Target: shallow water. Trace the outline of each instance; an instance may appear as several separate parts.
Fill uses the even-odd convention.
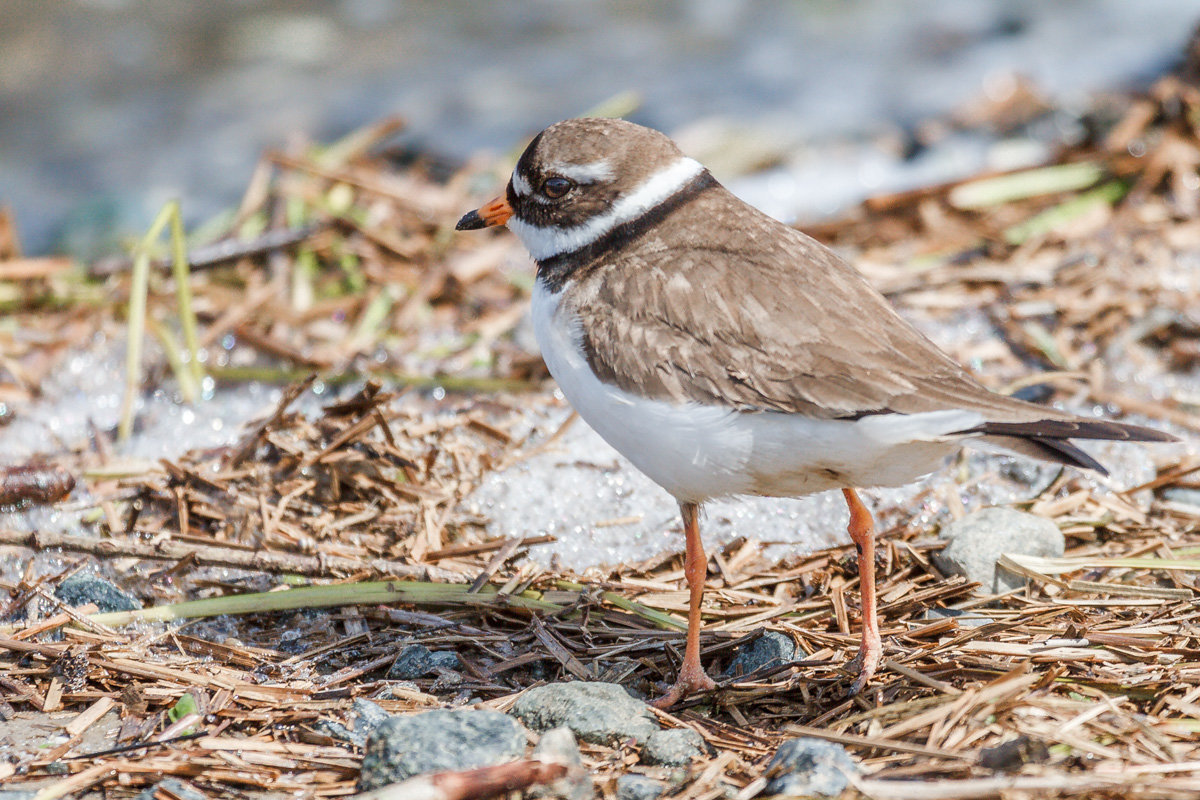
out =
[[[997,95],[1019,73],[1065,109],[1083,108],[1090,92],[1143,85],[1177,59],[1200,10],[1192,0],[1095,0],[1048,3],[1031,0],[841,0],[677,0],[642,4],[537,0],[391,2],[378,0],[296,3],[289,0],[226,0],[167,4],[146,0],[9,0],[0,25],[0,199],[12,206],[26,245],[34,254],[56,246],[94,255],[114,249],[113,230],[141,230],[164,200],[181,196],[187,217],[196,221],[237,200],[261,151],[305,137],[326,141],[392,113],[410,121],[398,144],[461,158],[483,147],[505,153],[547,123],[582,112],[629,89],[643,98],[635,119],[678,135],[704,121],[732,127],[734,144],[754,138],[789,165],[751,197],[781,217],[827,212],[868,192],[971,172],[988,158],[989,148],[978,139],[955,140],[909,163],[878,142],[981,97]],[[1050,123],[1070,126],[1069,113]]]

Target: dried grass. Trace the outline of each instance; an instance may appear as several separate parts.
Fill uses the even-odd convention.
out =
[[[203,348],[232,333],[238,345],[210,374],[290,379],[299,371],[448,387],[448,396],[392,394],[369,382],[355,397],[308,416],[292,409],[297,389],[236,445],[139,469],[114,463],[104,441],[54,462],[81,475],[98,504],[100,537],[3,534],[0,542],[155,562],[130,579],[163,604],[272,590],[284,603],[237,620],[234,637],[220,623],[178,622],[128,627],[63,606],[48,591],[60,576],[29,575],[7,589],[3,617],[26,616],[0,633],[0,717],[42,711],[66,737],[48,749],[25,749],[0,766],[0,781],[41,787],[41,799],[98,789],[118,798],[171,774],[218,793],[301,792],[313,797],[351,794],[362,750],[331,735],[327,722],[349,722],[354,698],[367,697],[398,714],[466,703],[503,710],[529,685],[572,678],[616,681],[646,694],[671,677],[679,661],[685,594],[678,555],[581,575],[537,568],[521,556],[540,540],[489,539],[459,504],[488,472],[541,445],[523,440],[522,410],[545,397],[541,366],[510,337],[525,308],[529,276],[508,240],[451,238],[448,233],[481,173],[471,166],[445,184],[384,168],[368,151],[385,126],[320,152],[269,156],[228,231],[252,231],[228,258],[211,257],[192,280]],[[802,660],[737,678],[660,716],[662,724],[696,729],[714,750],[685,771],[674,797],[754,796],[765,760],[786,736],[817,736],[848,746],[871,775],[855,789],[868,797],[921,799],[1013,796],[1190,797],[1200,783],[1200,615],[1194,571],[1200,551],[1200,508],[1161,498],[1165,487],[1197,485],[1200,461],[1166,464],[1148,485],[1114,495],[1064,474],[1033,503],[1033,511],[1059,522],[1070,542],[1064,559],[1010,563],[1032,579],[1028,589],[994,597],[934,569],[928,556],[942,545],[920,526],[901,523],[883,533],[877,566],[886,663],[863,695],[848,699],[844,665],[857,647],[856,569],[849,545],[774,563],[743,539],[712,556],[705,605],[704,659],[720,671],[737,649],[769,629],[792,637]],[[871,277],[911,314],[939,317],[968,306],[987,308],[1007,347],[962,345],[956,354],[994,379],[1014,381],[1034,367],[1053,370],[1052,388],[1195,430],[1195,399],[1150,395],[1108,373],[1102,355],[1120,347],[1150,375],[1194,370],[1200,358],[1196,275],[1200,97],[1192,86],[1168,78],[1132,108],[1103,145],[1062,154],[1120,183],[1123,199],[1076,205],[1052,227],[1013,228],[1077,198],[1086,188],[963,209],[949,186],[877,199],[818,233],[838,246],[854,248]],[[30,401],[64,352],[118,323],[108,297],[128,297],[128,274],[109,264],[85,281],[54,262],[21,260],[11,245],[0,278],[19,327],[0,334],[4,401]],[[399,652],[412,643],[455,651],[462,665],[404,685],[383,679]],[[601,793],[613,796],[615,776],[631,771],[666,777],[667,769],[637,766],[634,745],[582,747]],[[282,590],[303,576],[340,589],[331,612],[291,609]],[[98,753],[80,747],[86,733],[117,714],[121,728],[111,750]],[[977,628],[923,616],[931,608],[967,608],[992,621]],[[406,593],[394,606],[359,605],[380,579]],[[166,315],[170,287],[151,285],[150,314]]]

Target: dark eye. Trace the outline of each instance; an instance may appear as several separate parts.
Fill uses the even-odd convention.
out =
[[[541,187],[541,193],[547,197],[553,199],[560,198],[573,188],[574,184],[571,180],[560,176],[551,176],[544,181]]]

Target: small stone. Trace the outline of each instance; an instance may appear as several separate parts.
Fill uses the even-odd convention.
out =
[[[1200,489],[1184,487],[1172,487],[1163,490],[1162,494],[1165,499],[1174,502],[1200,507]]]
[[[642,743],[659,727],[646,704],[632,697],[618,684],[599,682],[567,682],[530,688],[517,700],[511,713],[532,729],[542,731],[561,726],[569,727],[578,738],[591,743],[608,745],[629,737]]]
[[[777,666],[794,660],[797,648],[793,640],[785,634],[774,631],[767,631],[760,637],[740,648],[730,663],[725,673],[726,677],[739,677],[767,667]]]
[[[102,613],[138,610],[142,607],[140,602],[130,594],[106,579],[87,572],[77,572],[62,582],[55,591],[55,595],[67,605],[78,606],[93,602]]]
[[[355,714],[354,727],[355,732],[367,735],[386,720],[392,717],[390,713],[374,702],[361,697],[353,699],[352,708]]]
[[[449,651],[431,651],[423,645],[411,644],[402,651],[385,676],[390,679],[409,680],[420,678],[435,672],[440,668],[449,669],[457,669],[460,663],[456,654]]]
[[[617,777],[617,800],[655,800],[664,793],[666,787],[657,781],[638,775],[626,774]]]
[[[352,730],[339,721],[327,719],[318,719],[313,725],[314,730],[329,737],[350,743],[359,747],[364,747],[366,740],[365,734]]]
[[[1066,545],[1062,533],[1052,521],[1035,515],[1007,508],[993,507],[980,510],[947,524],[940,533],[940,537],[951,541],[942,551],[933,554],[935,562],[942,571],[952,575],[962,575],[971,581],[980,583],[983,591],[989,593],[1001,593],[1025,586],[1027,578],[998,567],[997,560],[1004,554],[1026,555],[1042,557],[1061,557]]]
[[[1027,764],[1043,763],[1049,760],[1050,754],[1044,742],[1023,735],[993,747],[983,748],[979,755],[979,766],[996,771],[1015,771]]]
[[[181,800],[207,800],[206,796],[190,784],[175,778],[167,778],[140,792],[133,800],[154,800],[161,789],[163,796],[177,797]]]
[[[765,776],[770,778],[764,794],[780,794],[796,796],[837,797],[846,789],[852,778],[860,772],[859,767],[841,745],[814,738],[796,738],[787,740],[781,744],[765,770]]]
[[[692,728],[676,728],[655,731],[648,737],[641,753],[641,760],[647,764],[671,766],[686,766],[691,760],[704,754],[705,746],[703,738]]]
[[[420,774],[439,771],[472,769],[507,762],[525,754],[526,733],[516,721],[502,713],[486,710],[435,710],[418,714],[390,717],[375,728],[367,739],[358,786],[360,791],[370,790]]]
[[[961,628],[974,628],[993,623],[994,619],[981,615],[976,611],[945,608],[931,608],[926,610],[922,616],[923,620],[937,620],[949,618],[955,619]]]
[[[569,770],[567,776],[548,785],[533,787],[526,792],[530,797],[541,798],[560,798],[564,800],[590,800],[594,795],[593,781],[583,762],[581,754],[573,733],[566,726],[549,730],[543,734],[533,752],[533,758],[552,763],[564,764]]]

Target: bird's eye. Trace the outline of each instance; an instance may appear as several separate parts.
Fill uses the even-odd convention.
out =
[[[553,199],[561,198],[569,191],[573,188],[574,184],[571,180],[561,176],[551,176],[542,183],[541,189],[541,193],[547,197]]]

